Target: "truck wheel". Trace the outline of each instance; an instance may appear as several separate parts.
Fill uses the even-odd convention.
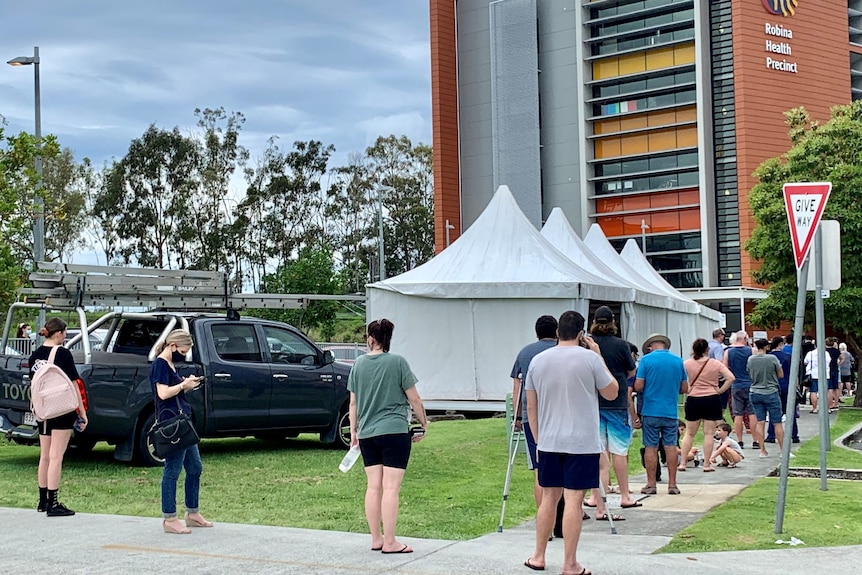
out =
[[[349,449],[351,437],[350,432],[350,424],[348,407],[346,404],[339,413],[338,428],[335,439],[334,446],[341,449]]]
[[[137,431],[136,450],[136,458],[139,463],[148,467],[156,467],[164,465],[164,460],[157,457],[154,452],[148,433],[155,421],[155,414],[150,412],[142,421]]]

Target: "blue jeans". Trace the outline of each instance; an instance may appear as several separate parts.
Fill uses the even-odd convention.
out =
[[[202,462],[199,451],[198,445],[194,445],[174,455],[166,457],[161,487],[162,511],[164,518],[168,519],[176,517],[176,493],[178,480],[181,470],[185,468],[185,480],[184,487],[186,513],[193,513],[199,510],[200,479],[202,472]]]

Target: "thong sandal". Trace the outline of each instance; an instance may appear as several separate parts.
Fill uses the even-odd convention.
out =
[[[625,519],[623,516],[616,514],[610,514],[610,516],[614,522],[625,521]],[[601,517],[596,515],[595,519],[598,521],[609,521],[608,515],[607,513]]]

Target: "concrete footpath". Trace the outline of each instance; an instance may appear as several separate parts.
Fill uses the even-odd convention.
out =
[[[422,575],[487,573],[523,575],[533,572],[522,565],[534,547],[533,523],[466,541],[447,541],[402,537],[417,551],[408,555],[386,555],[370,551],[369,535],[362,534],[234,524],[217,522],[215,529],[198,529],[186,536],[162,534],[160,519],[79,513],[71,518],[47,518],[31,509],[0,509],[0,524],[5,527],[0,543],[0,563],[6,572],[52,574],[80,573],[97,574],[176,572],[186,574],[327,574],[397,573]],[[781,547],[765,551],[653,555],[675,532],[699,518],[705,511],[735,494],[755,479],[765,475],[778,464],[778,449],[774,446],[774,454],[761,460],[754,449],[746,448],[746,461],[738,468],[706,473],[692,467],[678,477],[682,496],[668,496],[662,483],[658,495],[644,498],[642,508],[622,510],[627,520],[616,524],[619,535],[611,535],[607,522],[586,520],[578,558],[595,574],[716,573],[769,573],[854,572],[852,566],[862,564],[862,546],[833,548]],[[547,572],[560,573],[563,541],[555,540],[548,545]],[[802,439],[810,438],[816,430],[815,417],[803,412]],[[637,492],[643,484],[637,477],[631,487]]]

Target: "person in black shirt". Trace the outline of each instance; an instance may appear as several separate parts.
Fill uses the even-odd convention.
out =
[[[48,517],[70,516],[76,513],[58,501],[58,491],[61,478],[63,458],[76,422],[80,418],[79,428],[82,432],[88,422],[82,398],[79,390],[79,406],[77,410],[60,416],[37,422],[40,436],[40,455],[37,476],[39,491],[39,503],[36,511],[46,512]],[[66,322],[59,318],[50,318],[39,333],[46,338],[44,344],[35,350],[29,359],[31,381],[36,371],[46,365],[53,348],[57,346],[54,362],[74,383],[79,377],[71,352],[63,346],[66,334]]]

